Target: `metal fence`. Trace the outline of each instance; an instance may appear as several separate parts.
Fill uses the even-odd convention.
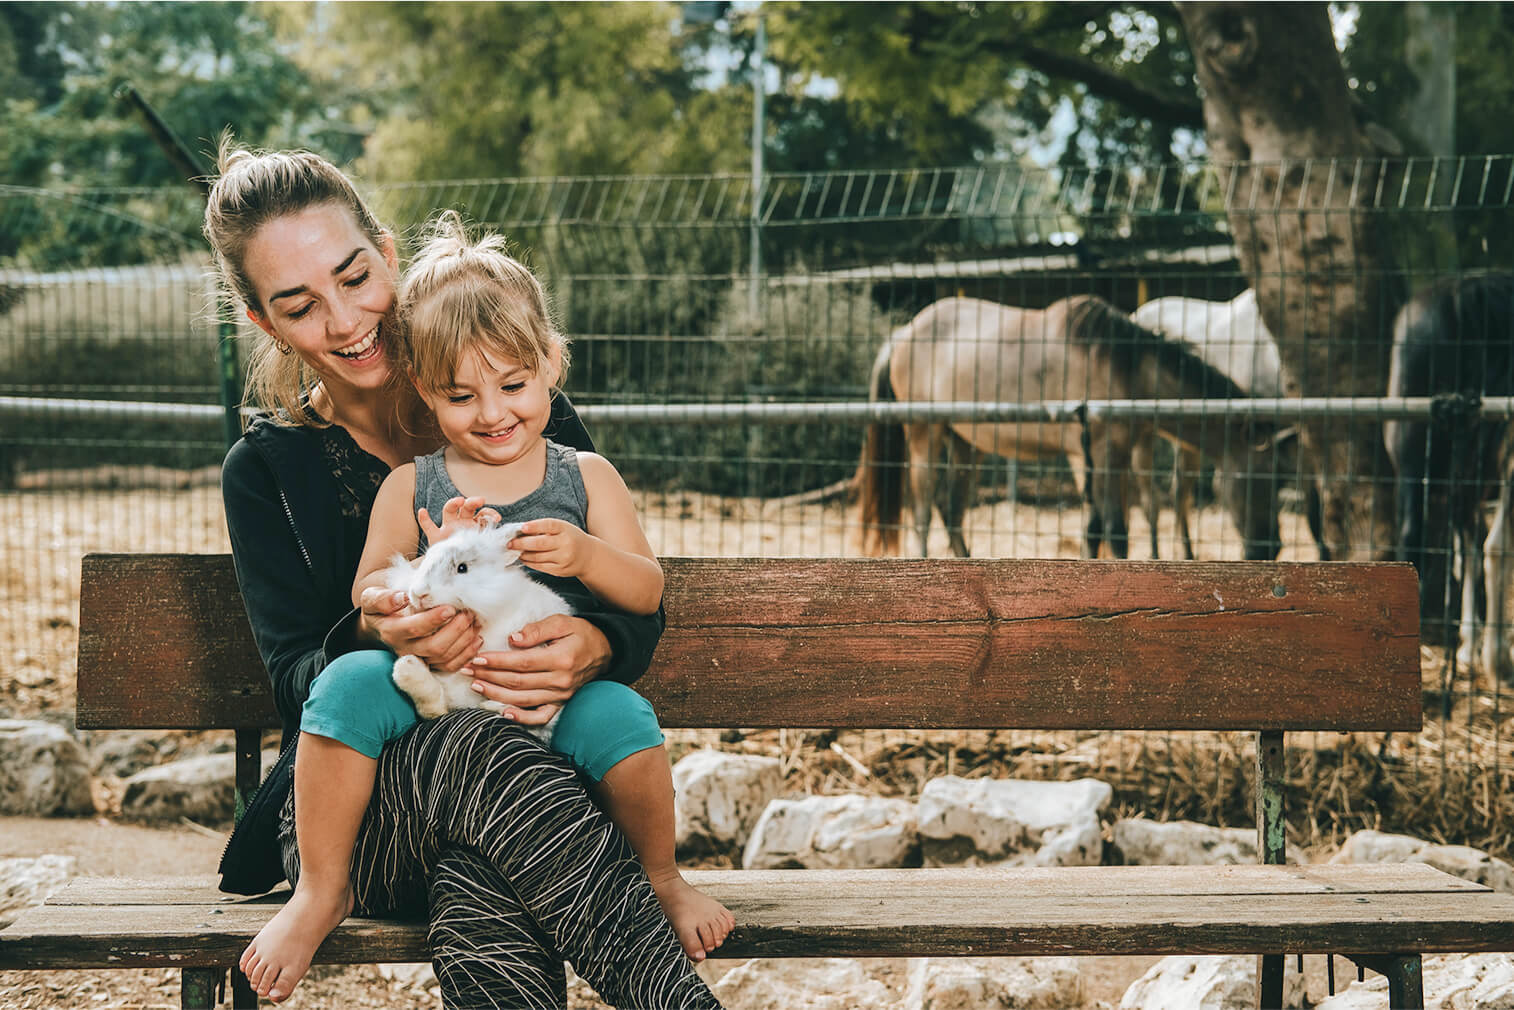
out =
[[[1405,292],[1514,267],[1514,158],[1495,157],[1358,163],[1304,162],[1282,168],[1306,180],[1293,204],[1209,163],[1047,170],[1016,166],[770,175],[757,193],[746,176],[462,180],[385,186],[369,195],[408,249],[428,216],[444,206],[505,235],[545,280],[575,359],[566,384],[599,443],[634,488],[652,545],[662,554],[853,555],[865,547],[856,475],[870,421],[949,422],[977,451],[949,436],[920,448],[941,480],[935,503],[961,518],[963,540],[977,556],[1076,556],[1084,549],[1090,496],[1131,556],[1183,556],[1240,558],[1259,535],[1235,488],[1261,487],[1275,499],[1281,559],[1319,557],[1309,521],[1310,489],[1352,475],[1328,472],[1315,453],[1279,449],[1297,420],[1444,420],[1445,398],[1288,397],[1238,261],[1227,211],[1242,208],[1268,218],[1351,215],[1374,222],[1392,288]],[[226,550],[216,471],[225,444],[218,348],[223,333],[193,189],[43,191],[0,185],[0,566],[0,710],[29,712],[72,677],[79,555],[92,550]],[[1503,672],[1459,659],[1442,630],[1427,638],[1427,684],[1436,730],[1404,759],[1440,777],[1504,782]],[[1068,351],[1065,327],[1033,314],[1079,294],[1094,294],[1217,367],[1250,398],[1215,390],[1187,359],[1173,359],[1180,384],[1114,383],[1116,365],[1138,365],[1140,346],[1109,323]],[[1427,477],[1421,506],[1432,527],[1421,560],[1439,598],[1435,618],[1459,613],[1461,556],[1443,506],[1468,479]],[[889,334],[935,304],[912,336],[913,387],[896,353],[891,376],[907,404],[869,402],[870,376]],[[1491,381],[1476,391],[1489,428],[1464,430],[1496,443],[1514,390]],[[1318,279],[1309,264],[1280,276],[1284,294],[1308,297]],[[918,550],[912,511],[887,521],[907,551]],[[928,533],[929,552],[943,555],[953,542],[937,516]],[[903,475],[902,454],[875,472]],[[938,303],[963,298],[951,323]],[[761,268],[749,254],[756,231]]]

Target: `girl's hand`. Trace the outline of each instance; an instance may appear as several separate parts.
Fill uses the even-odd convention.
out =
[[[406,613],[407,600],[404,594],[378,587],[370,587],[363,591],[360,601],[360,628],[368,637],[375,638],[398,655],[416,655],[434,669],[452,672],[463,670],[483,645],[472,614],[449,606],[437,607],[415,613]]]
[[[511,637],[511,651],[486,653],[473,660],[474,690],[489,699],[506,704],[503,716],[526,725],[544,724],[584,684],[589,682],[607,667],[612,657],[608,641],[600,630],[582,618],[565,615],[555,615],[529,625]]]
[[[524,524],[507,546],[521,552],[520,561],[532,569],[556,576],[577,577],[589,569],[596,539],[585,531],[566,521],[548,518],[532,520]]]
[[[444,504],[442,516],[442,525],[438,527],[424,508],[418,510],[416,516],[419,527],[430,544],[436,544],[461,529],[485,527],[501,522],[501,518],[495,510],[485,507],[485,500],[482,496],[464,497],[459,496],[451,499]]]

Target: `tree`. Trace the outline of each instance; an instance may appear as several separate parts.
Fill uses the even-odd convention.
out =
[[[773,57],[800,72],[837,81],[843,98],[865,124],[896,118],[913,124],[916,163],[943,164],[931,135],[952,122],[984,122],[999,109],[1021,124],[1019,140],[1028,142],[1066,102],[1075,112],[1078,125],[1067,145],[1072,157],[1088,164],[1113,154],[1140,159],[1171,157],[1175,131],[1202,129],[1202,108],[1192,85],[1192,66],[1172,4],[1076,3],[893,3],[854,5],[783,2],[768,4]]]
[[[1187,3],[1180,6],[1204,92],[1207,140],[1231,198],[1226,209],[1241,264],[1255,291],[1262,318],[1277,339],[1289,394],[1307,396],[1379,396],[1386,389],[1393,314],[1402,300],[1380,228],[1382,217],[1362,211],[1374,194],[1382,154],[1356,118],[1324,5]],[[1385,557],[1394,545],[1392,473],[1378,423],[1311,420],[1300,425],[1305,447],[1315,453],[1324,474],[1325,538],[1333,558]]]
[[[663,3],[608,4],[502,3],[456,4],[381,3],[332,6],[319,51],[302,54],[300,59],[321,75],[368,74],[378,115],[361,160],[365,176],[378,180],[440,179],[737,170],[744,166],[749,105],[697,86],[703,69],[695,64],[696,33],[679,33],[675,6]]]

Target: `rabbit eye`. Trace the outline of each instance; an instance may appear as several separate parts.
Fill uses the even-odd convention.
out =
[[[464,574],[468,571],[468,567],[466,563],[459,563],[456,570],[458,574]]]

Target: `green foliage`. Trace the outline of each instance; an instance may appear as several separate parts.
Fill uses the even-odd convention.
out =
[[[1064,102],[1070,102],[1078,121],[1063,150],[1063,158],[1080,164],[1106,160],[1112,152],[1131,160],[1170,157],[1173,122],[1133,113],[1089,83],[1093,70],[1116,75],[1156,94],[1193,102],[1193,64],[1175,12],[1167,5],[1048,3],[903,3],[847,5],[782,2],[767,4],[774,59],[805,77],[833,78],[857,121],[880,127],[897,124],[916,163],[953,163],[967,142],[979,156],[1024,152],[1031,143],[1048,140],[1047,125]]]
[[[696,97],[697,68],[689,64],[684,40],[675,35],[676,9],[663,3],[607,4],[429,4],[383,3],[335,7],[328,33],[346,41],[337,51],[338,61],[383,64],[387,85],[376,99],[387,111],[368,140],[363,166],[374,179],[421,179],[523,175],[612,174],[709,168],[740,143],[742,128],[706,97]]]

